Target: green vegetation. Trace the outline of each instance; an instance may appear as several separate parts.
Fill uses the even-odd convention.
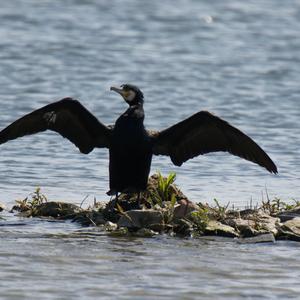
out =
[[[39,191],[41,191],[40,187],[37,187],[35,191],[25,198],[21,200],[16,200],[16,204],[18,204],[12,208],[21,211],[33,210],[39,205],[48,201],[46,196]]]
[[[202,207],[197,211],[195,211],[191,213],[191,215],[190,219],[192,223],[200,233],[204,233],[210,219],[209,214],[209,209],[206,207]]]
[[[275,197],[275,199],[271,200],[268,197],[267,201],[262,201],[262,203],[261,208],[266,212],[267,212],[272,215],[285,211],[294,209],[295,208],[300,206],[300,201],[293,199],[291,203],[284,202],[284,201],[279,198]]]
[[[163,207],[166,203],[170,203],[173,208],[176,202],[176,194],[174,188],[172,188],[172,184],[173,184],[176,178],[176,174],[174,173],[170,173],[167,177],[163,177],[160,172],[157,172],[157,187],[151,191],[150,192],[147,201],[152,204],[152,205],[157,204],[161,207]]]

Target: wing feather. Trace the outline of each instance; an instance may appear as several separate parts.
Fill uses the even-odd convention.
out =
[[[201,111],[186,119],[160,132],[148,132],[153,139],[153,153],[157,155],[166,155],[170,156],[173,163],[179,166],[184,162],[196,156],[212,152],[222,151],[226,151],[232,154],[253,162],[265,168],[270,172],[277,173],[277,167],[267,154],[248,136],[241,131],[220,118],[215,116],[210,113],[205,111]]]
[[[71,98],[65,98],[57,102],[47,105],[24,116],[14,122],[0,132],[0,144],[27,135],[29,135],[44,131],[48,129],[56,132],[68,139],[77,146],[82,153],[88,153],[96,147],[109,147],[110,141],[111,130],[99,121],[78,101]]]

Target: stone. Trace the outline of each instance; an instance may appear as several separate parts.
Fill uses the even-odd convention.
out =
[[[107,232],[108,235],[114,237],[126,237],[130,235],[128,228],[124,227],[121,227],[116,230],[110,231]]]
[[[143,228],[150,228],[150,230],[152,226],[157,226],[157,224],[164,224],[164,220],[163,215],[161,211],[150,209],[146,209],[148,210],[134,210],[128,211],[122,214],[122,215],[117,223],[119,227],[136,228],[134,229]]]
[[[194,227],[192,222],[186,219],[177,219],[175,223],[174,222],[174,227],[172,228],[174,233],[181,236],[192,236],[192,235],[194,231]]]
[[[239,214],[241,218],[246,218],[247,220],[248,216],[251,216],[257,213],[259,211],[255,209],[245,209],[240,211],[239,210]]]
[[[69,216],[71,217],[75,216],[73,215],[82,211],[80,207],[76,205],[71,203],[61,202],[56,202],[52,201],[50,202],[46,202],[39,205],[35,208],[34,208],[32,212],[32,216],[37,217],[41,216],[57,218],[63,217],[65,218]]]
[[[5,210],[5,205],[1,203],[0,204],[0,212],[4,210]]]
[[[287,239],[296,241],[300,241],[300,217],[296,217],[281,224],[283,225],[280,226],[278,238],[281,239]]]
[[[243,237],[250,237],[270,233],[274,235],[278,235],[278,227],[280,223],[280,219],[269,215],[259,210],[251,210],[249,209],[242,212],[238,218],[227,218],[224,223],[233,227],[240,232]]]
[[[283,222],[290,220],[297,217],[300,217],[300,207],[298,206],[294,208],[293,209],[281,212],[279,212],[276,216]]]
[[[280,219],[276,217],[273,217],[261,211],[260,210],[258,214],[259,222],[258,220],[259,226],[258,232],[263,231],[269,232],[276,236],[278,233],[278,227],[280,223]]]
[[[175,206],[174,211],[174,218],[183,218],[190,214],[191,212],[196,211],[200,209],[198,205],[193,202],[186,199],[180,199]]]
[[[158,232],[156,232],[148,228],[142,228],[133,233],[133,236],[142,237],[152,237],[158,234]]]
[[[212,220],[208,221],[207,225],[204,231],[204,234],[209,235],[216,235],[226,237],[239,237],[239,235],[237,231],[232,227],[228,225],[222,224],[222,223],[218,221],[217,221]]]
[[[275,238],[273,234],[274,233],[268,233],[264,234],[261,234],[253,237],[243,238],[238,239],[237,242],[242,244],[263,243],[275,243]]]
[[[104,225],[106,222],[106,220],[105,220],[102,212],[94,211],[80,211],[80,212],[72,214],[73,215],[68,215],[64,218],[72,218],[72,222],[77,222],[81,224],[83,226],[88,226],[92,225],[95,226]]]
[[[296,217],[291,220],[284,222],[281,227],[282,229],[290,231],[296,234],[300,235],[300,217]]]
[[[257,232],[254,228],[255,226],[255,222],[252,220],[246,220],[241,218],[237,218],[235,219],[230,219],[226,220],[226,224],[238,230],[243,237],[250,237],[255,236]]]
[[[109,221],[108,220],[105,224],[105,230],[108,231],[112,231],[117,230],[118,226],[117,224]]]

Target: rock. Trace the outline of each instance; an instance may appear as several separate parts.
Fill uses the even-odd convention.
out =
[[[117,224],[109,221],[108,220],[105,224],[105,230],[108,231],[112,231],[117,230],[118,226]]]
[[[158,232],[156,232],[150,229],[146,228],[142,228],[137,231],[133,233],[133,236],[142,237],[152,237],[158,234]]]
[[[89,225],[97,226],[102,225],[106,223],[106,220],[105,220],[102,212],[94,211],[80,211],[80,212],[72,214],[73,215],[67,215],[66,218],[72,218],[72,222],[77,222],[81,224],[83,226],[91,226]]]
[[[296,217],[291,220],[284,222],[281,227],[282,229],[290,231],[296,234],[300,235],[300,217]]]
[[[157,224],[164,224],[164,220],[163,215],[161,211],[153,210],[154,209],[149,209],[147,210],[134,210],[128,211],[122,215],[117,224],[118,224],[119,227],[136,228],[134,229],[141,228],[152,228],[152,226],[157,226]]]
[[[192,234],[194,231],[194,227],[192,222],[188,220],[184,219],[178,219],[174,224],[173,230],[177,235],[186,236],[192,236]]]
[[[243,218],[247,219],[249,215],[250,216],[251,216],[257,213],[258,211],[259,210],[251,209],[245,209],[243,210],[242,210],[238,212],[241,218]]]
[[[258,232],[254,229],[255,225],[255,222],[252,220],[245,220],[241,218],[236,218],[238,219],[228,219],[226,220],[226,224],[238,230],[243,237],[251,237],[256,235],[257,233]]]
[[[280,223],[280,219],[276,217],[273,217],[261,211],[260,210],[258,214],[259,222],[258,220],[259,226],[258,224],[259,228],[258,231],[261,232],[265,231],[268,232],[272,233],[276,236],[278,233],[278,227]]]
[[[243,238],[238,239],[237,242],[242,244],[257,243],[275,243],[275,238],[273,234],[274,233],[268,233],[264,234],[261,234],[253,237]]]
[[[199,210],[199,206],[193,202],[186,199],[182,199],[178,201],[174,209],[174,218],[183,218],[190,214],[191,212]]]
[[[280,222],[280,218],[273,217],[259,210],[253,210],[247,209],[249,210],[241,211],[239,218],[227,218],[224,223],[233,227],[240,232],[243,237],[250,237],[270,233],[274,235],[278,235],[278,227]]]
[[[210,235],[216,235],[226,237],[239,237],[239,235],[233,227],[223,224],[222,223],[218,221],[217,221],[212,220],[208,221],[207,225],[204,231],[205,234]]]
[[[281,212],[280,212],[276,215],[279,219],[280,217],[281,222],[284,222],[292,219],[298,217],[300,217],[300,208],[299,206],[294,208],[293,209]]]
[[[32,216],[36,217],[43,216],[48,217],[59,218],[61,217],[66,218],[69,216],[71,218],[75,216],[73,215],[82,211],[80,207],[76,205],[71,203],[61,202],[46,202],[39,205],[35,208],[32,211]]]
[[[0,212],[4,210],[5,209],[5,205],[1,203],[0,204]]]
[[[300,241],[300,217],[297,217],[285,222],[280,226],[278,237],[280,239],[287,239],[296,241]]]
[[[111,231],[108,232],[108,235],[114,237],[120,237],[129,236],[130,234],[128,228],[124,227],[120,227],[122,228],[118,228],[117,230]]]

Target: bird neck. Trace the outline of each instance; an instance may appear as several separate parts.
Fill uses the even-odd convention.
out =
[[[144,101],[142,96],[137,95],[133,100],[134,101],[128,102],[126,103],[128,103],[130,107],[136,106],[143,107],[143,105]]]
[[[136,103],[138,104],[130,105],[129,107],[122,115],[122,116],[127,118],[127,117],[135,119],[135,118],[143,120],[144,116],[144,112],[143,105],[142,103]]]

